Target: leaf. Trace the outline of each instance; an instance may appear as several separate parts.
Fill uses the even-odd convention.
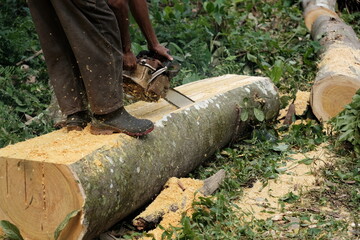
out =
[[[246,109],[242,109],[244,110],[242,111],[240,117],[241,121],[245,122],[246,121],[248,120],[249,114],[247,110]]]
[[[319,234],[320,232],[321,234],[321,229],[317,228],[308,228],[307,233],[308,231],[308,235],[314,236]]]
[[[308,165],[310,165],[313,161],[313,159],[309,158],[306,158],[301,160],[297,163]]]
[[[215,20],[218,25],[221,25],[222,21],[222,14],[218,12],[215,12],[213,15],[213,16]]]
[[[279,201],[290,203],[296,202],[296,201],[301,197],[297,195],[292,192],[289,192],[279,199]]]
[[[146,50],[148,48],[144,45],[141,45],[137,43],[133,42],[135,43],[132,43],[132,50],[134,53],[138,53],[142,51],[142,50]]]
[[[274,151],[283,152],[287,150],[288,150],[289,146],[288,144],[283,143],[279,143],[279,144],[273,147],[273,149]]]
[[[13,224],[8,221],[4,220],[1,220],[0,222],[0,226],[3,230],[7,239],[8,237],[11,240],[23,240],[23,238],[20,233],[19,229]]]
[[[212,13],[215,9],[215,7],[213,3],[211,2],[207,2],[209,1],[205,2],[204,2],[203,6],[205,10],[209,13]]]
[[[276,60],[276,61],[270,73],[270,76],[274,83],[278,83],[279,82],[281,77],[283,73],[283,67],[284,69],[283,62],[280,60]]]
[[[175,43],[174,42],[170,42],[169,46],[172,47],[178,52],[183,55],[184,55],[184,53],[180,46],[179,46]]]
[[[262,110],[258,109],[259,108],[254,108],[254,114],[257,120],[261,122],[264,121],[265,117],[265,116]]]
[[[257,63],[257,59],[256,56],[253,55],[249,53],[247,53],[247,58],[250,62]]]
[[[338,140],[341,141],[345,141],[350,139],[350,137],[353,133],[353,129],[350,129],[340,135]]]
[[[79,210],[75,210],[69,213],[61,223],[59,224],[54,233],[54,236],[55,240],[57,240],[59,236],[63,229],[64,229],[71,219],[75,217],[80,212],[80,208]]]

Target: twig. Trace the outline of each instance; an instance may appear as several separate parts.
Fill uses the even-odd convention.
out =
[[[29,61],[43,53],[43,51],[41,50],[37,51],[36,53],[29,57],[25,59],[20,61],[21,62],[16,63],[16,66],[18,66],[28,61]]]
[[[178,186],[183,190],[181,191],[185,191],[186,189],[183,184],[182,184],[180,180],[177,181]]]

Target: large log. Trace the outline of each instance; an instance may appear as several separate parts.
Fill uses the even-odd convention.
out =
[[[338,16],[335,11],[336,4],[336,0],[302,0],[302,7],[303,5],[305,23],[306,27],[311,31],[313,23],[314,23],[319,16],[323,15],[327,16],[338,17]]]
[[[135,116],[152,119],[156,123],[154,132],[141,139],[133,138],[123,134],[99,136],[91,135],[87,129],[81,132],[67,132],[63,129],[0,149],[0,219],[5,219],[18,226],[25,238],[33,240],[52,239],[55,229],[72,211],[80,211],[68,223],[58,239],[90,239],[107,229],[149,201],[157,194],[168,179],[173,176],[180,177],[187,174],[225,145],[241,130],[238,126],[245,126],[255,118],[252,113],[246,123],[240,123],[239,112],[252,111],[254,107],[262,108],[266,119],[272,119],[278,114],[279,104],[277,90],[268,78],[230,75],[203,80],[181,86],[176,88],[197,102],[185,108],[177,109],[161,99],[158,103],[139,102],[126,107]]]
[[[339,18],[334,18],[330,16],[322,15],[317,18],[312,27],[311,34],[313,39],[319,41],[322,47],[319,55],[320,59],[318,66],[318,70],[311,93],[310,102],[313,111],[316,117],[321,121],[326,121],[335,116],[343,109],[345,105],[351,102],[352,97],[360,87],[360,43],[358,37],[351,27],[346,24]]]

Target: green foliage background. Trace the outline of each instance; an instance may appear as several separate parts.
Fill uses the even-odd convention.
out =
[[[11,0],[0,1],[0,87],[0,147],[26,139],[52,130],[52,126],[51,121],[42,118],[38,123],[26,124],[27,119],[26,115],[33,117],[42,113],[49,103],[51,95],[48,84],[48,78],[44,62],[42,58],[36,58],[26,63],[29,67],[28,71],[15,64],[32,55],[40,49],[36,33],[27,7],[25,1]],[[34,77],[37,79],[34,83],[29,80]]]

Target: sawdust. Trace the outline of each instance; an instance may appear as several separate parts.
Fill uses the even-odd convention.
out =
[[[296,97],[294,102],[296,115],[303,115],[306,111],[309,105],[310,96],[310,92],[303,91],[299,91],[296,93]]]
[[[347,47],[341,44],[334,44],[321,56],[322,60],[319,62],[318,67],[319,69],[324,68],[324,69],[320,71],[331,72],[335,72],[338,74],[349,75],[359,79],[360,69],[360,50]],[[341,59],[341,61],[338,60]]]
[[[119,134],[107,135],[94,135],[90,133],[89,126],[82,131],[75,131],[67,132],[66,129],[63,129],[22,142],[0,149],[0,157],[6,158],[23,159],[37,161],[42,161],[52,163],[68,164],[76,161],[91,153],[95,150],[105,146],[118,144],[116,140],[119,138]],[[126,137],[126,135],[122,134]]]
[[[324,165],[328,156],[324,148],[320,147],[319,151],[314,151],[303,154],[301,153],[294,154],[289,157],[294,160],[289,161],[283,169],[284,173],[280,175],[277,179],[269,180],[268,184],[264,187],[262,182],[256,182],[253,187],[245,190],[242,199],[237,204],[240,208],[242,213],[244,213],[247,218],[255,217],[257,219],[266,219],[276,217],[281,211],[281,207],[279,203],[279,199],[290,192],[297,195],[305,191],[316,188],[317,177],[312,173]],[[305,159],[313,159],[314,161],[308,165],[301,163],[300,161]]]
[[[204,184],[204,181],[188,178],[181,178],[179,179],[174,177],[169,179],[164,188],[164,189],[156,198],[146,209],[146,210],[136,217],[134,221],[140,217],[145,219],[149,216],[159,215],[159,213],[163,213],[162,219],[160,223],[159,223],[163,228],[167,229],[171,226],[175,227],[180,226],[180,222],[183,214],[191,215],[193,211],[192,207],[192,203],[198,200],[200,196],[203,196],[198,190],[202,188]],[[161,237],[163,230],[158,227],[153,230],[149,231],[148,234],[152,234],[155,239],[161,239]],[[142,238],[145,239],[152,239],[150,238]]]
[[[286,107],[280,110],[279,115],[277,119],[280,120],[286,119],[285,118],[286,116],[289,111],[290,105],[293,104],[295,105],[295,115],[300,116],[304,115],[309,105],[310,95],[312,93],[305,91],[298,91],[296,94],[296,96],[294,102],[290,101]],[[287,95],[282,95],[285,96]]]

